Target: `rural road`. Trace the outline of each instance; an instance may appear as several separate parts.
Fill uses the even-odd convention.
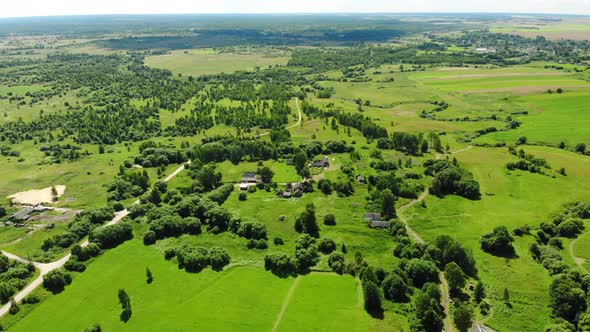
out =
[[[71,253],[68,253],[67,255],[56,261],[48,263],[44,263],[32,262],[41,274],[23,289],[14,295],[14,300],[18,303],[22,301],[27,296],[43,283],[43,276],[54,270],[61,268],[71,257]],[[115,217],[103,226],[104,227],[118,223],[130,213],[126,208],[125,210],[115,213]],[[163,180],[167,182],[169,181],[180,173],[186,168],[184,163]],[[1,252],[10,259],[25,263],[31,262],[23,258],[1,250]],[[8,302],[0,308],[0,317],[2,317],[9,311],[11,304]],[[90,240],[86,239],[80,245],[84,247],[88,246]],[[139,199],[132,204],[139,204]],[[190,160],[186,163],[190,164]]]

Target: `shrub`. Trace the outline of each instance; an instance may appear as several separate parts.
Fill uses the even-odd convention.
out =
[[[508,231],[506,227],[502,226],[497,227],[490,233],[483,235],[480,241],[482,249],[487,252],[495,255],[511,257],[515,255],[515,251],[512,243],[514,240]]]
[[[247,199],[247,194],[243,192],[242,191],[239,195],[239,201],[246,201]]]
[[[335,272],[339,274],[343,274],[345,265],[344,263],[345,259],[343,254],[342,253],[334,252],[328,257],[328,264],[331,269]]]
[[[91,232],[89,238],[90,242],[96,243],[99,247],[104,249],[113,248],[124,242],[133,238],[133,230],[132,226],[128,223],[120,223],[101,228],[97,228]]]
[[[561,236],[571,238],[575,238],[579,234],[580,234],[584,227],[582,220],[575,218],[571,219],[561,222],[556,228],[556,232]]]
[[[150,245],[155,244],[157,239],[156,234],[155,232],[150,230],[151,231],[146,232],[144,236],[143,241],[144,245]]]
[[[284,245],[284,241],[283,239],[279,237],[275,237],[273,241],[274,244],[277,245]]]
[[[71,283],[71,276],[67,273],[61,270],[54,270],[46,274],[43,278],[43,285],[46,289],[55,294],[62,292],[66,288],[64,287]]]
[[[336,220],[334,215],[332,214],[327,214],[324,218],[324,224],[330,226],[335,226],[336,224]]]
[[[247,244],[247,248],[250,249],[259,249],[263,250],[268,248],[268,244],[266,240],[263,239],[259,240],[254,239],[250,239]]]
[[[254,239],[258,240],[267,238],[267,229],[265,224],[257,221],[246,221],[241,223],[237,231],[238,235],[247,239]]]
[[[81,272],[85,271],[86,267],[83,263],[78,261],[75,259],[70,258],[65,264],[64,267],[66,270],[76,272]]]
[[[221,271],[224,267],[230,263],[230,257],[226,250],[222,247],[213,247],[208,250],[209,262],[213,270],[217,271]]]
[[[329,254],[336,250],[336,244],[332,239],[326,238],[321,238],[318,242],[318,247],[321,252],[325,254]]]
[[[422,287],[425,283],[430,282],[438,282],[438,270],[436,266],[433,262],[415,258],[414,258],[405,263],[405,270],[412,282],[415,287]]]
[[[294,274],[296,269],[295,264],[291,258],[287,255],[283,253],[275,253],[273,254],[269,254],[265,256],[265,269],[280,277],[286,277],[290,275]]]
[[[384,295],[386,299],[397,302],[408,302],[408,295],[410,288],[406,283],[404,279],[396,273],[390,273],[384,280],[382,284],[383,288]]]

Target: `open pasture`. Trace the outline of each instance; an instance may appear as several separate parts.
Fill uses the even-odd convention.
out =
[[[584,91],[575,92],[567,91],[563,94],[546,94],[520,97],[516,101],[529,111],[528,115],[517,117],[523,123],[518,129],[494,133],[479,138],[476,142],[499,141],[510,143],[515,142],[519,137],[524,136],[531,142],[556,145],[563,141],[572,148],[579,143],[590,144],[590,112],[587,106],[590,101],[590,92]]]
[[[284,316],[285,321],[278,325],[278,331],[289,331],[293,324],[292,319],[315,321],[316,317],[322,317],[321,331],[339,331],[345,322],[354,323],[358,331],[370,331],[371,318],[359,306],[355,280],[350,277],[328,276],[311,274],[302,277],[291,296],[287,297],[295,282],[294,278],[279,278],[259,268],[247,267],[233,267],[221,272],[214,272],[208,269],[198,274],[191,274],[177,268],[176,264],[166,261],[158,251],[144,245],[138,240],[132,240],[96,259],[85,272],[76,276],[74,282],[61,294],[49,297],[46,301],[31,309],[28,315],[11,327],[11,331],[26,331],[42,329],[48,331],[79,331],[98,323],[104,330],[151,331],[203,330],[212,331],[250,331],[271,330],[286,300]],[[130,295],[133,312],[131,319],[125,324],[119,320],[120,306],[117,299],[117,292],[122,287]],[[148,285],[145,280],[146,266],[153,272],[154,282]]]

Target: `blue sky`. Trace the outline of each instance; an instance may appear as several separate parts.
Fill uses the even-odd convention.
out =
[[[590,0],[407,0],[297,0],[293,1],[271,0],[116,0],[5,0],[0,11],[0,17],[38,16],[57,15],[102,14],[214,13],[299,13],[362,12],[499,12],[522,13],[550,13],[583,14],[590,15]]]

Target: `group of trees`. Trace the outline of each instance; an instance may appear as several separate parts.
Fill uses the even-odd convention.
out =
[[[221,271],[224,267],[230,263],[230,257],[226,250],[222,247],[212,247],[208,249],[201,247],[193,247],[185,244],[184,246],[167,249],[165,253],[165,258],[169,260],[176,257],[179,269],[180,267],[191,273],[198,273],[209,266],[216,271]]]
[[[480,199],[481,195],[479,185],[477,181],[473,179],[472,174],[467,170],[462,168],[455,163],[452,163],[446,160],[428,160],[423,164],[426,168],[425,173],[434,177],[433,181],[429,189],[430,193],[439,196],[451,194],[462,196],[469,199],[475,200]]]
[[[542,222],[534,236],[538,242],[531,244],[530,249],[532,257],[546,268],[552,276],[552,280],[549,290],[551,308],[556,321],[551,327],[551,331],[568,330],[576,330],[576,324],[578,329],[584,331],[590,326],[590,315],[587,311],[587,299],[590,288],[590,274],[583,270],[576,267],[571,267],[564,261],[560,252],[562,245],[558,237],[562,236],[576,238],[583,227],[582,219],[590,219],[590,205],[586,202],[574,202],[565,205],[562,210],[552,216],[552,222]]]
[[[6,256],[0,254],[0,301],[2,304],[7,303],[14,294],[16,294],[19,290],[27,285],[28,281],[35,273],[35,268],[33,264],[27,264],[16,261],[9,260]]]
[[[514,155],[519,157],[519,160],[515,162],[508,162],[505,167],[510,170],[518,169],[521,170],[528,171],[532,173],[539,173],[544,174],[543,169],[551,169],[550,165],[548,164],[546,160],[542,158],[538,158],[531,154],[527,154],[523,149],[518,150],[518,153],[513,147],[509,147],[509,152]]]
[[[58,251],[70,247],[92,232],[91,231],[114,217],[114,213],[112,208],[101,208],[99,209],[91,209],[84,211],[76,216],[72,222],[68,225],[68,229],[44,240],[42,244],[41,249],[49,255],[44,258],[39,257],[46,260],[51,258],[51,252]]]
[[[295,224],[295,230],[299,233],[305,233],[311,235],[312,237],[319,238],[319,233],[320,229],[316,219],[315,211],[315,207],[312,202],[306,206],[305,211],[296,219]]]

